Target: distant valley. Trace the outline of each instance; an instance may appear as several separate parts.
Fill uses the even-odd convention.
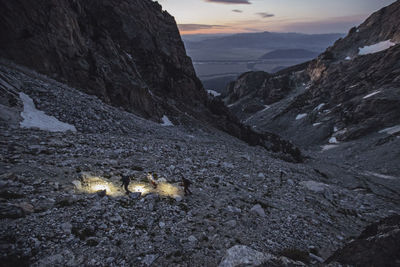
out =
[[[229,82],[234,80],[242,73],[250,71],[264,71],[273,73],[288,67],[313,59],[345,34],[338,33],[328,34],[310,34],[261,32],[259,33],[249,33],[230,35],[187,35],[182,37],[188,54],[193,60],[195,70],[197,75],[203,83],[206,89],[221,92],[224,90]]]

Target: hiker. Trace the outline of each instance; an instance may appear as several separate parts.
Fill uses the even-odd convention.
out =
[[[128,188],[130,181],[130,180],[129,176],[125,175],[122,175],[121,182],[122,180],[122,184],[121,187],[125,187],[124,188],[126,192],[126,194],[129,194],[130,192]]]
[[[283,181],[283,176],[287,175],[286,174],[283,170],[280,170],[280,184],[282,187]]]
[[[147,176],[147,178],[149,182],[149,184],[150,182],[155,190],[157,188],[157,184],[156,180],[158,176],[156,175],[158,174],[154,173],[154,176],[152,172],[149,172]]]
[[[182,176],[182,182],[181,184],[184,188],[184,195],[186,196],[193,193],[190,191],[189,187],[192,183],[191,181],[187,179]]]

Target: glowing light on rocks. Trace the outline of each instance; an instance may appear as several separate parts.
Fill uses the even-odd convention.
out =
[[[76,180],[72,182],[74,185],[76,190],[83,193],[92,194],[96,193],[99,191],[106,190],[106,195],[114,197],[121,196],[125,196],[125,190],[121,186],[120,182],[115,181],[113,182],[102,177],[85,174],[80,181]],[[169,183],[164,180],[158,182],[157,188],[153,188],[152,184],[141,182],[139,183],[134,181],[129,184],[128,189],[132,192],[140,192],[142,196],[146,195],[151,193],[166,197],[175,198],[183,195],[181,188],[177,185]]]
[[[175,185],[168,183],[160,183],[157,187],[157,192],[159,195],[171,197],[173,198],[182,194],[181,189],[176,185]]]
[[[93,186],[92,185],[92,189],[95,191],[106,190],[107,193],[111,191],[108,185],[102,184],[97,184]]]
[[[135,192],[139,192],[143,195],[144,195],[150,192],[150,189],[143,184],[133,184],[128,187],[131,191]]]

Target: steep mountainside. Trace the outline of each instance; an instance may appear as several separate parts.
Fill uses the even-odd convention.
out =
[[[173,17],[162,10],[160,5],[152,1],[132,0],[126,1],[96,0],[82,1],[52,0],[36,2],[21,0],[0,2],[0,55],[81,89],[88,93],[96,95],[108,103],[123,107],[146,117],[159,119],[168,107],[168,102],[174,99],[185,105],[201,105],[206,95],[195,75],[191,61],[187,56]]]
[[[95,95],[107,103],[124,108],[129,111],[159,122],[164,115],[168,115],[175,124],[193,124],[197,122],[214,126],[254,145],[260,145],[275,150],[284,150],[299,160],[299,151],[289,143],[272,134],[261,135],[253,132],[250,128],[243,127],[227,108],[219,107],[221,103],[210,99],[195,74],[191,60],[186,54],[174,18],[164,11],[159,4],[150,0],[90,0],[86,1],[50,0],[35,2],[24,0],[0,1],[0,57],[6,58],[78,88],[87,93]]]
[[[38,3],[30,1],[20,0],[16,1],[1,1],[0,6],[1,13],[0,28],[0,56],[13,60],[79,88],[90,94],[95,94],[108,103],[119,106],[143,116],[158,119],[167,111],[173,110],[175,100],[182,104],[181,109],[185,110],[185,106],[201,106],[205,98],[205,93],[195,75],[191,61],[187,56],[173,17],[161,9],[160,5],[151,1],[126,0],[117,2],[108,0],[94,1],[42,1]]]
[[[246,73],[229,86],[225,101],[238,116],[249,125],[261,130],[269,130],[280,134],[303,146],[354,140],[400,124],[400,19],[400,0],[393,4],[380,10],[372,15],[360,26],[352,29],[346,37],[338,40],[335,44],[313,61],[281,71],[274,75],[255,73]]]
[[[370,225],[354,240],[353,240],[337,251],[326,262],[338,262],[345,265],[358,266],[399,266],[400,262],[400,215],[396,215],[383,219],[376,223]]]

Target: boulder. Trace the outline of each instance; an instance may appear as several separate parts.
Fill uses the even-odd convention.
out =
[[[107,195],[107,191],[105,190],[100,190],[95,193],[100,197],[103,197]]]
[[[250,212],[251,212],[261,217],[266,217],[265,211],[264,210],[260,204],[257,204],[253,206],[250,210]]]
[[[129,194],[129,197],[133,199],[139,199],[141,196],[141,192],[133,192]]]
[[[260,265],[265,263],[272,258],[272,255],[263,253],[252,249],[246,246],[242,245],[237,245],[227,250],[226,254],[220,263],[218,267],[224,267],[247,266],[255,266]]]

